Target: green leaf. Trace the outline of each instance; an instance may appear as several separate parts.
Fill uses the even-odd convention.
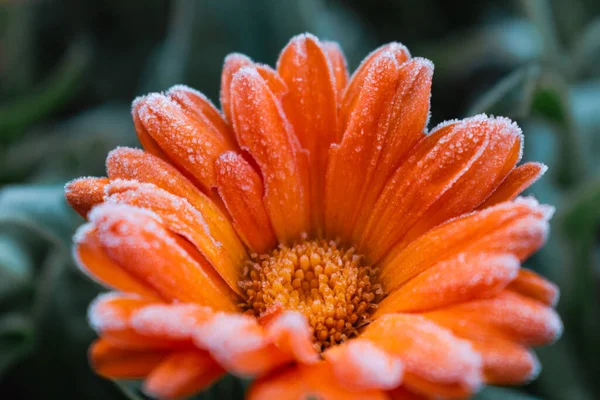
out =
[[[597,62],[600,58],[600,18],[597,18],[587,25],[576,42],[571,55],[571,77],[579,77],[589,72],[591,68],[597,66]]]

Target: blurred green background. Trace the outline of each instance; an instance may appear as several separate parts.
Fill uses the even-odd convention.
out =
[[[565,324],[565,334],[557,344],[537,351],[544,368],[538,380],[520,389],[487,388],[478,399],[600,399],[600,0],[451,1],[441,0],[396,1],[270,0],[133,1],[113,0],[14,0],[0,4],[0,399],[119,399],[139,397],[130,385],[109,383],[93,375],[86,362],[86,348],[94,336],[84,317],[88,303],[102,289],[77,272],[71,259],[71,235],[82,221],[63,201],[63,182],[82,175],[104,175],[104,155],[116,145],[138,145],[129,113],[131,99],[146,92],[163,90],[176,83],[186,83],[217,101],[221,66],[225,55],[236,50],[270,65],[292,35],[306,31],[341,43],[352,70],[371,49],[390,41],[404,42],[414,55],[430,58],[435,64],[431,127],[442,120],[484,112],[508,116],[518,121],[525,133],[525,160],[541,160],[551,169],[531,190],[540,200],[558,207],[549,244],[525,264],[558,283],[563,293],[558,307]],[[229,378],[201,398],[231,398],[239,395],[246,383]]]

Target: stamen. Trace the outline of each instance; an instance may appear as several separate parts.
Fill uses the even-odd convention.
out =
[[[296,310],[303,313],[307,318],[312,328],[316,347],[321,351],[332,345],[340,343],[357,334],[359,328],[369,322],[369,316],[383,297],[384,293],[382,286],[376,282],[377,269],[362,264],[362,256],[355,254],[355,248],[341,249],[336,241],[314,240],[299,243],[291,247],[281,246],[269,255],[252,255],[246,266],[244,279],[240,284],[247,294],[247,302],[243,305],[247,313],[259,317],[275,307]]]

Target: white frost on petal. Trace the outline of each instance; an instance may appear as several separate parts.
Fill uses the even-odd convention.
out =
[[[129,320],[121,313],[119,309],[109,304],[113,299],[126,298],[138,299],[141,297],[135,294],[131,294],[112,292],[100,294],[93,300],[88,309],[87,317],[89,325],[96,331],[100,332],[104,330],[118,330],[127,328],[129,325]]]
[[[404,367],[401,360],[377,347],[371,340],[354,339],[340,347],[329,352],[329,357],[326,352],[325,358],[331,361],[334,373],[340,382],[346,382],[352,389],[357,390],[379,389],[388,390],[394,389],[400,385],[402,381],[404,373]]]
[[[205,319],[198,319],[199,314],[204,317],[211,312],[209,309],[193,304],[161,304],[147,306],[134,313],[131,318],[131,326],[139,333],[150,336],[167,336],[171,338],[184,339],[191,338],[195,328]]]

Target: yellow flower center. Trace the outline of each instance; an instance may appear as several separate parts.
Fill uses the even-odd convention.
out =
[[[254,255],[248,260],[241,285],[247,296],[247,301],[244,307],[249,314],[260,317],[271,311],[279,308],[299,311],[305,315],[312,329],[315,344],[320,351],[332,345],[340,343],[357,334],[358,329],[368,323],[370,313],[376,308],[384,293],[381,285],[376,282],[376,269],[362,264],[363,257],[356,254],[354,248],[341,249],[335,241],[311,240],[296,244],[292,247],[281,246],[270,254]]]

